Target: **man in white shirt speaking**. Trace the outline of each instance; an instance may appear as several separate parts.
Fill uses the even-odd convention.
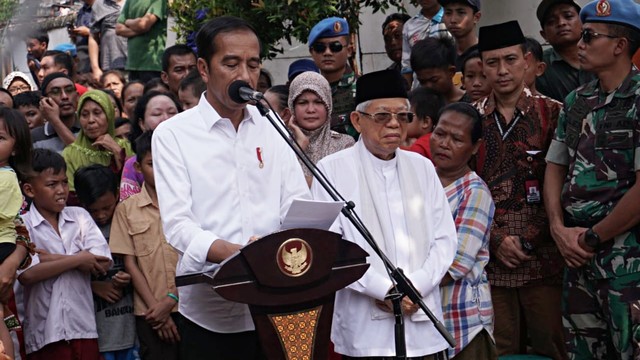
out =
[[[309,198],[309,191],[299,164],[293,152],[254,106],[234,102],[229,95],[229,85],[236,80],[245,81],[255,88],[260,72],[260,44],[255,28],[239,18],[223,16],[204,24],[197,36],[198,56],[197,67],[207,87],[197,106],[173,117],[160,125],[155,131],[152,142],[155,179],[163,228],[168,241],[181,255],[176,275],[211,271],[248,242],[253,235],[262,236],[278,230],[293,198]],[[180,320],[178,326],[181,339],[180,359],[263,359],[248,306],[223,300],[207,285],[199,284],[180,288],[179,299]]]
[[[398,72],[386,70],[367,74],[358,79],[356,86],[356,110],[350,114],[353,125],[360,134],[360,140],[353,147],[330,155],[321,160],[318,165],[328,179],[345,198],[355,203],[355,210],[389,259],[403,270],[422,296],[424,302],[441,322],[442,318],[439,284],[453,260],[457,245],[456,231],[450,209],[441,184],[431,162],[420,155],[398,149],[406,135],[408,123],[413,120],[403,80]],[[381,261],[351,223],[342,214],[333,225],[332,230],[342,234],[345,239],[355,242],[369,252],[368,262],[372,265],[362,278],[336,294],[331,336],[336,351],[348,358],[382,358],[395,356],[394,333],[394,320],[391,302],[384,297],[392,290],[392,283]],[[404,317],[407,357],[419,359],[434,359],[449,346],[425,314],[405,296],[402,301]],[[311,190],[315,199],[330,200],[325,191],[315,180]]]

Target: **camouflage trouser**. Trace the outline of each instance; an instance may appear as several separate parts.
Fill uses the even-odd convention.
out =
[[[569,355],[572,360],[601,359],[640,359],[640,273],[636,273],[609,279],[591,279],[586,277],[583,269],[567,269],[564,282],[562,308],[563,312],[563,322]]]

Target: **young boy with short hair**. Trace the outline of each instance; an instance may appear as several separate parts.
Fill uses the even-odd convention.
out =
[[[461,72],[463,65],[462,60],[472,51],[477,50],[478,38],[476,34],[476,26],[480,20],[481,16],[481,4],[480,0],[438,0],[444,9],[443,21],[455,40],[457,58],[455,63],[457,72]]]
[[[65,161],[61,155],[46,149],[36,149],[33,154],[32,173],[23,184],[23,192],[33,200],[30,210],[23,218],[35,245],[44,252],[34,256],[30,267],[20,273],[18,278],[24,287],[24,331],[25,345],[29,360],[60,359],[99,360],[96,324],[89,276],[105,274],[112,262],[107,242],[87,211],[78,207],[66,207],[66,203],[69,192]]]
[[[411,110],[415,115],[414,120],[408,125],[407,134],[408,140],[411,136],[414,139],[405,150],[416,152],[430,159],[431,157],[430,145],[429,145],[431,133],[435,127],[437,123],[439,111],[445,106],[445,102],[442,96],[433,90],[425,87],[419,87],[409,93],[409,98]]]
[[[463,60],[462,73],[462,81],[465,91],[465,95],[461,101],[464,102],[472,103],[491,94],[491,87],[484,74],[482,60],[479,51],[475,50],[468,54],[468,56]]]
[[[525,52],[531,53],[531,55],[527,61],[528,68],[525,72],[525,84],[531,91],[533,95],[540,95],[536,87],[536,79],[544,74],[547,66],[543,59],[543,50],[541,44],[536,39],[529,37],[525,37]]]
[[[427,134],[432,132],[435,127],[435,123],[437,119],[438,112],[444,105],[442,97],[433,90],[425,87],[420,87],[409,92],[410,111],[415,114],[413,121],[407,125],[407,133],[405,142],[407,146],[411,145],[418,139]]]
[[[95,313],[98,335],[98,341],[100,353],[106,359],[135,360],[135,344],[136,340],[135,321],[133,313],[133,290],[130,285],[131,277],[125,270],[123,257],[112,254],[113,264],[106,276],[92,277],[91,286],[94,296]],[[110,169],[104,165],[95,164],[78,169],[74,174],[76,193],[82,207],[86,209],[100,229],[105,239],[109,242],[111,224],[115,209],[119,199],[119,177]]]
[[[42,97],[38,91],[27,91],[29,92],[24,92],[17,95],[13,98],[14,102],[14,108],[23,114],[31,130],[44,124],[44,116],[39,106]]]
[[[206,89],[206,85],[197,69],[192,69],[189,73],[180,83],[178,91],[178,96],[179,100],[182,105],[184,110],[187,110],[191,108],[196,106],[199,102],[201,95]]]
[[[110,246],[113,253],[124,255],[125,270],[131,275],[134,291],[134,313],[136,317],[136,326],[140,343],[140,354],[143,359],[163,359],[170,360],[178,358],[178,343],[180,339],[174,318],[177,314],[178,293],[175,284],[176,266],[179,254],[166,242],[163,232],[154,180],[151,146],[152,131],[142,133],[136,141],[136,154],[138,160],[135,165],[136,170],[142,173],[144,180],[142,191],[128,198],[118,205],[114,217],[111,231]]]
[[[417,79],[421,86],[429,88],[445,98],[446,103],[451,103],[460,101],[464,95],[464,91],[455,86],[453,82],[453,78],[456,74],[455,61],[455,48],[452,40],[447,38],[427,38],[416,43],[413,48],[411,55],[411,66],[416,75]]]

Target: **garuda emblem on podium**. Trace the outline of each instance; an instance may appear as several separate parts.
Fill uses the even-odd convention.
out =
[[[277,261],[280,271],[284,274],[291,277],[296,277],[301,276],[307,272],[311,266],[312,258],[312,250],[306,241],[298,238],[291,238],[284,242],[280,247],[277,253]]]

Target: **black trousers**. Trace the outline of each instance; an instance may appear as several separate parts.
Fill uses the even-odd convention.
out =
[[[227,334],[213,332],[203,328],[181,315],[178,315],[178,327],[181,339],[179,350],[181,360],[267,360],[261,349],[257,333],[254,331]]]
[[[140,356],[142,360],[175,360],[179,359],[178,354],[179,344],[171,344],[163,341],[149,323],[145,320],[143,316],[136,316],[136,329],[140,345]],[[178,313],[173,313],[171,314],[173,321],[177,323]]]

